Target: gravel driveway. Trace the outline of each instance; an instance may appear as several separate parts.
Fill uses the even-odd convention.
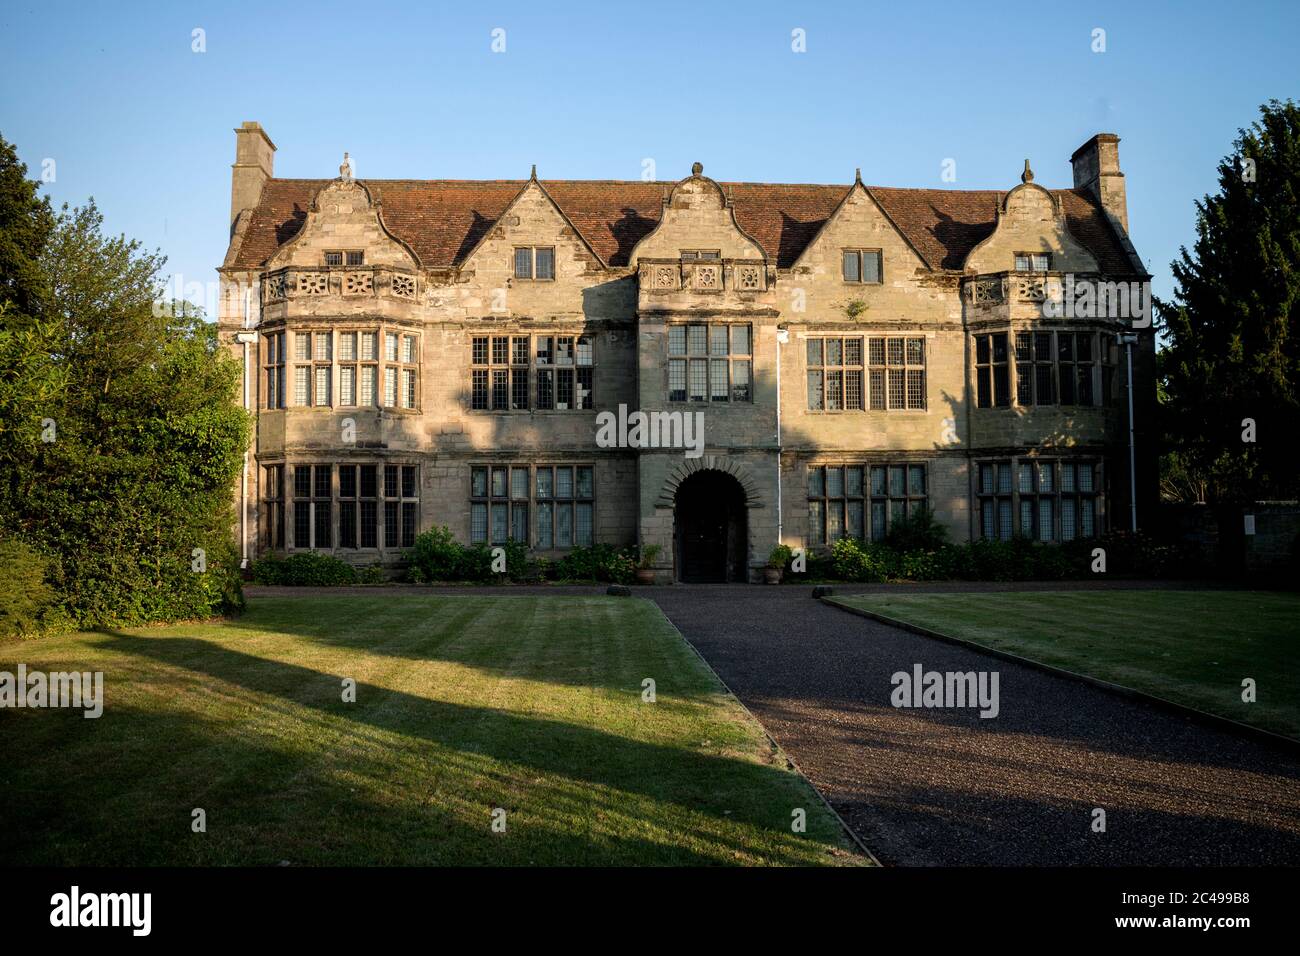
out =
[[[755,715],[883,863],[908,865],[1243,865],[1300,864],[1300,753],[1195,723],[1100,689],[851,615],[811,599],[810,589],[699,585],[636,590],[653,599]],[[890,705],[891,675],[920,663],[926,670],[999,672],[1000,714],[989,720],[963,709],[897,709]],[[1095,807],[1106,812],[1106,832],[1092,832]]]

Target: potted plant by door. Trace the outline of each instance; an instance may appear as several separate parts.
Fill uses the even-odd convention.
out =
[[[783,544],[778,544],[772,549],[764,571],[765,583],[770,584],[781,584],[785,567],[792,558],[793,553],[790,547]]]
[[[653,585],[655,575],[653,564],[661,549],[659,545],[652,544],[642,547],[640,556],[635,573],[638,584],[647,585]]]

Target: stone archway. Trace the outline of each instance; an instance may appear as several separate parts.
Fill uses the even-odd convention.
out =
[[[763,508],[763,501],[757,484],[746,467],[737,462],[725,457],[711,455],[693,459],[688,459],[673,469],[666,479],[656,502],[656,507],[670,509],[674,508],[678,489],[687,478],[699,471],[721,471],[735,478],[742,488],[746,506],[750,508]]]
[[[678,581],[690,583],[713,583],[746,582],[748,578],[748,513],[745,490],[740,481],[731,473],[714,469],[697,469],[677,484],[674,497],[673,526],[674,564]]]

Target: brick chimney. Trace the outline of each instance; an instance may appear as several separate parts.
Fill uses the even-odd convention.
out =
[[[1098,133],[1076,150],[1071,157],[1073,172],[1074,189],[1086,189],[1095,196],[1114,222],[1123,229],[1124,235],[1128,234],[1128,223],[1125,178],[1119,167],[1118,151],[1119,137],[1112,133]]]
[[[231,221],[232,228],[240,212],[257,206],[264,183],[273,176],[273,160],[276,147],[257,121],[245,121],[236,130],[236,160],[232,167]]]

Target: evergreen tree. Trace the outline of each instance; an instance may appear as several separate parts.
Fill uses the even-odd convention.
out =
[[[1295,496],[1300,490],[1300,475],[1294,450],[1295,424],[1300,418],[1297,369],[1300,356],[1297,303],[1300,298],[1300,106],[1270,100],[1249,130],[1240,130],[1234,153],[1218,165],[1219,192],[1197,203],[1197,238],[1191,252],[1185,246],[1171,267],[1176,283],[1174,303],[1160,303],[1159,312],[1168,347],[1161,355],[1163,430],[1169,450],[1166,456],[1166,487],[1205,488],[1211,500],[1225,502]]]

